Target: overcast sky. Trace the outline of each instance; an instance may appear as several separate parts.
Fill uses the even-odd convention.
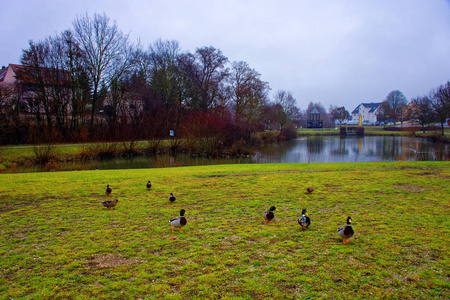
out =
[[[428,93],[432,89],[450,80],[450,0],[297,0],[222,0],[158,0],[79,0],[75,1],[57,0],[1,0],[0,20],[2,24],[0,50],[0,65],[19,63],[22,50],[27,48],[29,40],[38,41],[72,27],[72,22],[81,14],[106,13],[124,33],[129,33],[132,42],[141,41],[145,48],[159,38],[179,41],[183,50],[193,52],[199,47],[212,46],[221,50],[230,61],[245,61],[262,75],[262,79],[270,83],[272,96],[279,89],[291,91],[301,109],[306,109],[309,102],[320,102],[327,110],[330,104],[344,106],[351,112],[360,102],[381,102],[391,90],[400,90],[408,99]]]

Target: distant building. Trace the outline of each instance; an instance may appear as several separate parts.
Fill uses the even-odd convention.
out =
[[[315,107],[312,111],[311,111],[309,120],[307,122],[307,128],[323,128],[323,122],[320,118],[320,114]]]
[[[377,116],[380,112],[381,108],[381,103],[382,102],[378,103],[370,102],[372,103],[362,103],[357,106],[351,113],[352,119],[359,123],[359,119],[361,115],[361,122],[364,123],[375,123],[377,120]]]

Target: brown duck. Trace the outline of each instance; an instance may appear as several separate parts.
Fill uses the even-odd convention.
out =
[[[114,200],[107,200],[103,202],[101,202],[101,204],[109,209],[113,209],[113,207],[115,207],[119,201],[120,200],[116,199]]]

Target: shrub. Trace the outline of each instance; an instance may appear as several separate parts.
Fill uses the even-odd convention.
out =
[[[98,143],[100,144],[96,144],[96,146],[98,149],[98,153],[97,155],[100,159],[105,158],[112,158],[116,156],[117,152],[117,143]]]
[[[54,160],[50,160],[52,161],[47,162],[44,167],[45,170],[49,172],[57,171],[58,170],[60,166],[58,162]]]
[[[161,140],[159,139],[149,139],[146,146],[145,151],[147,154],[156,155],[158,154],[159,149],[161,142]]]
[[[214,153],[215,151],[220,150],[226,140],[227,126],[226,122],[220,116],[204,112],[195,112],[189,116],[181,129],[182,134],[186,139],[187,145],[190,151],[197,154],[210,155]]]
[[[33,148],[34,155],[35,155],[34,159],[35,163],[39,164],[44,165],[51,160],[57,160],[59,153],[56,148],[52,145],[49,145],[45,146],[37,146]]]
[[[286,140],[291,140],[296,138],[297,137],[297,133],[292,124],[288,124],[282,128],[277,138],[279,141]]]

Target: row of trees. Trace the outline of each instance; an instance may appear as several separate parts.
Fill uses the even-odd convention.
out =
[[[193,123],[214,125],[229,133],[225,140],[228,144],[240,139],[251,141],[252,132],[265,129],[282,128],[289,124],[298,123],[302,115],[291,92],[282,90],[276,92],[273,100],[269,98],[270,85],[261,78],[261,74],[242,61],[229,62],[228,58],[218,49],[211,46],[198,48],[194,53],[183,52],[178,42],[158,40],[144,50],[140,44],[134,45],[129,41],[129,36],[121,32],[116,23],[111,21],[104,13],[91,16],[86,14],[77,18],[73,23],[73,28],[39,42],[30,41],[28,49],[23,50],[21,65],[25,66],[16,73],[17,83],[14,87],[3,87],[0,95],[2,103],[2,137],[9,137],[8,143],[33,142],[138,139],[155,139],[166,137],[171,129],[179,135],[187,132]],[[198,134],[211,130],[205,126]],[[211,119],[217,120],[212,124],[207,123]]]
[[[416,97],[408,101],[402,92],[398,90],[391,91],[381,103],[377,118],[380,121],[385,121],[401,122],[402,126],[404,120],[416,120],[424,129],[427,124],[439,122],[441,125],[441,132],[444,136],[444,127],[446,119],[450,117],[450,80],[448,82],[432,90],[426,95]],[[334,119],[341,123],[345,120],[349,119],[350,113],[346,110],[344,106],[340,107],[331,104],[329,110]]]
[[[444,135],[444,127],[446,119],[450,117],[450,81],[430,91],[427,95],[413,97],[409,103],[407,99],[400,91],[396,90],[389,93],[381,105],[381,112],[379,117],[383,120],[389,120],[400,121],[403,126],[403,121],[413,119],[418,121],[423,128],[428,124],[437,122],[441,124],[441,134]]]
[[[177,41],[157,40],[145,49],[139,44],[132,44],[127,36],[104,14],[86,15],[77,18],[73,23],[73,28],[39,42],[30,41],[28,49],[23,50],[21,63],[24,67],[18,69],[16,76],[18,80],[14,86],[0,86],[0,135],[2,144],[87,141],[94,140],[134,140],[141,139],[156,140],[167,137],[171,129],[178,135],[194,139],[215,136],[214,142],[223,145],[230,145],[239,141],[251,142],[253,132],[275,129],[287,130],[293,126],[305,126],[309,113],[314,109],[318,110],[327,126],[335,126],[327,120],[327,110],[319,103],[310,103],[304,112],[296,106],[297,102],[291,91],[278,90],[270,100],[270,85],[261,78],[261,74],[242,61],[231,62],[220,50],[211,46],[198,48],[192,53],[183,51]],[[426,96],[416,98],[412,100],[418,120],[442,120],[448,117],[448,98],[449,82]],[[392,91],[382,103],[382,117],[396,120],[406,116],[407,100],[400,91]],[[349,114],[345,107],[330,106],[329,112],[337,120],[348,118]],[[428,112],[427,107],[434,108],[433,112]]]

